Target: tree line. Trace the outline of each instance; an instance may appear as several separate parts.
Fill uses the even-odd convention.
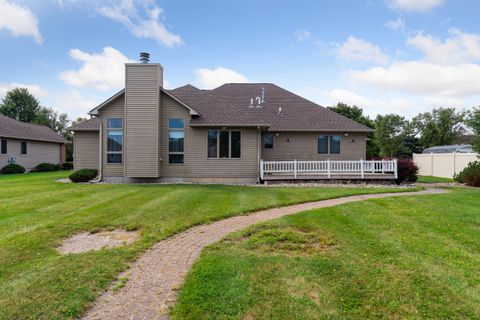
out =
[[[328,107],[329,109],[376,130],[368,135],[367,146],[367,158],[384,157],[409,157],[414,153],[421,153],[424,149],[435,146],[467,143],[472,144],[475,151],[480,153],[480,107],[467,111],[458,111],[453,108],[436,108],[429,112],[421,113],[409,120],[402,116],[397,114],[378,115],[373,119],[363,113],[363,109],[357,106],[351,106],[340,102],[336,106]]]
[[[421,113],[409,120],[398,114],[377,115],[375,119],[365,115],[361,107],[339,103],[335,106],[329,107],[329,109],[376,130],[372,133],[369,133],[367,139],[367,158],[386,157],[408,157],[415,153],[420,153],[426,148],[434,146],[462,143],[471,143],[475,151],[480,153],[480,106],[469,111],[458,111],[453,108],[438,108],[428,112]],[[11,118],[24,122],[45,125],[61,135],[68,141],[67,148],[67,160],[71,161],[73,157],[72,133],[67,130],[70,125],[87,120],[83,118],[79,118],[74,121],[69,120],[67,114],[58,112],[51,108],[42,106],[38,99],[24,88],[16,88],[6,93],[0,105],[0,113]]]

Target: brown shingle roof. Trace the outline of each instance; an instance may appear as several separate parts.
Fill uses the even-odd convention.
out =
[[[51,129],[45,126],[28,123],[21,122],[10,118],[0,114],[0,137],[26,140],[47,141],[49,142],[64,143],[68,142],[64,138],[55,132]]]
[[[190,85],[178,88],[170,92],[199,112],[202,116],[192,120],[191,125],[250,124],[259,124],[268,125],[270,131],[337,131],[368,132],[374,130],[316,104],[289,91],[269,83],[239,83],[237,84],[226,84],[212,90],[200,90]],[[251,98],[261,96],[262,88],[265,88],[265,102],[261,108],[249,108]]]
[[[198,116],[192,117],[190,124],[194,126],[257,126],[268,127],[272,131],[303,131],[372,132],[372,129],[310,101],[289,91],[270,83],[230,83],[211,90],[201,90],[191,85],[184,86],[171,90],[163,90],[196,112]],[[68,129],[73,131],[86,130],[98,130],[100,125],[95,118]],[[261,96],[262,88],[265,88],[265,102],[261,108],[250,108],[250,99]],[[124,91],[120,91],[114,97],[121,95]],[[104,103],[92,111],[106,105]]]
[[[87,120],[80,123],[78,123],[69,127],[68,130],[73,131],[99,131],[101,122],[99,118],[92,118]]]

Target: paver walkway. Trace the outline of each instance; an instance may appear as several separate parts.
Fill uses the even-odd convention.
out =
[[[199,255],[203,247],[218,241],[230,233],[260,222],[312,209],[323,208],[356,201],[378,198],[441,193],[446,191],[439,189],[428,189],[423,191],[352,196],[264,210],[243,216],[236,216],[204,225],[197,226],[158,243],[151,249],[146,252],[125,272],[120,276],[128,277],[128,281],[124,287],[115,292],[111,290],[104,293],[96,302],[93,308],[87,312],[84,319],[168,319],[168,307],[175,301],[177,291],[190,267]]]

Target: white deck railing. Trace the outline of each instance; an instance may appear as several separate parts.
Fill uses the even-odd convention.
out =
[[[323,161],[299,161],[295,160],[291,161],[268,161],[260,160],[260,174],[262,181],[266,175],[290,175],[296,178],[300,175],[304,176],[309,175],[325,175],[330,179],[332,175],[357,175],[363,180],[367,174],[394,174],[395,178],[398,178],[397,161],[396,159],[393,160],[371,160],[367,161],[363,160],[355,161],[333,161],[329,160]]]

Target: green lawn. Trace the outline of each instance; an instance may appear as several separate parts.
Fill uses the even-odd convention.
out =
[[[454,182],[454,180],[449,178],[438,177],[432,176],[420,176],[417,181],[417,182],[424,183],[445,183]]]
[[[264,208],[349,195],[392,191],[392,189],[360,188],[268,188],[207,185],[150,185],[64,184],[53,181],[68,174],[64,172],[0,176],[0,319],[46,319],[75,318],[80,316],[102,290],[108,287],[120,272],[143,251],[159,240],[197,224]],[[137,229],[141,232],[140,240],[126,247],[79,254],[61,256],[55,249],[65,238],[83,231],[95,231],[114,228]]]
[[[480,190],[459,189],[449,194],[378,199],[354,203],[302,213],[258,225],[234,234],[223,241],[206,248],[188,276],[172,314],[174,319],[426,319],[480,319]]]

